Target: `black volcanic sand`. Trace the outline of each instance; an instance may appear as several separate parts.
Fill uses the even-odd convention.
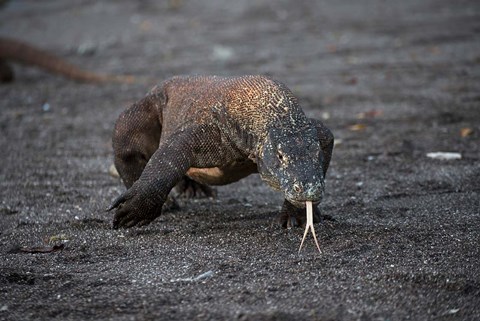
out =
[[[342,1],[235,1],[89,1],[11,1],[0,9],[0,34],[27,40],[87,69],[113,73],[130,73],[162,80],[176,74],[267,74],[289,85],[308,115],[322,119],[335,133],[337,143],[328,176],[322,212],[332,218],[315,227],[324,253],[318,254],[310,235],[302,252],[297,254],[303,229],[283,230],[270,225],[282,202],[282,195],[271,190],[255,175],[237,183],[219,188],[216,199],[179,200],[182,209],[164,214],[148,227],[112,231],[112,214],[104,211],[125,187],[107,172],[112,162],[111,133],[115,119],[125,107],[142,97],[152,84],[80,84],[30,68],[16,66],[17,82],[0,87],[0,147],[2,160],[0,170],[0,319],[5,320],[396,320],[480,320],[480,6],[478,1]],[[440,160],[427,157],[430,152],[460,152],[460,160]],[[22,253],[41,249],[49,253]]]

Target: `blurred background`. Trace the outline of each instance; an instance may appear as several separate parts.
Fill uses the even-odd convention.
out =
[[[464,77],[471,77],[479,63],[479,4],[475,1],[407,1],[379,0],[345,1],[224,1],[220,0],[198,1],[181,0],[95,1],[82,0],[58,1],[35,1],[16,0],[4,1],[0,13],[0,34],[28,41],[93,70],[152,76],[161,80],[175,74],[269,74],[298,89],[299,94],[311,96],[322,95],[328,104],[339,95],[344,98],[375,95],[379,99],[402,90],[406,95],[446,86],[453,80],[457,87]],[[446,94],[455,89],[445,88]],[[338,94],[332,96],[332,90]]]

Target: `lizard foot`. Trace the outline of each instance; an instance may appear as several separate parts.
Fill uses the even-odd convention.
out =
[[[5,83],[12,82],[14,79],[14,74],[12,69],[4,60],[0,60],[0,83]]]
[[[134,185],[116,199],[108,210],[109,211],[115,209],[115,213],[113,223],[113,229],[124,228],[129,228],[135,226],[142,226],[147,225],[161,214],[162,204],[155,201],[157,198],[146,193],[143,193]]]
[[[274,219],[273,224],[277,225],[284,228],[304,227],[307,221],[306,216],[306,208],[297,208],[287,201],[285,201],[280,212],[276,218]],[[313,223],[319,223],[321,220],[320,210],[315,206],[313,208]]]
[[[180,195],[184,196],[186,198],[214,197],[216,196],[215,190],[209,186],[204,184],[199,183],[185,176],[184,176],[182,180],[175,186],[175,192]]]
[[[169,195],[166,200],[163,206],[162,210],[172,212],[180,209],[180,206],[176,200],[172,195]]]

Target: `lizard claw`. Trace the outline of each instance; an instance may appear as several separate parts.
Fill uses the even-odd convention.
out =
[[[116,209],[113,221],[113,229],[124,228],[129,228],[135,226],[143,226],[148,224],[161,214],[161,209],[164,202],[156,202],[159,200],[148,193],[143,192],[134,186],[132,187],[116,199],[108,210],[108,211]]]
[[[106,211],[109,212],[114,209],[119,207],[128,199],[126,194],[127,194],[126,192],[117,197]]]
[[[294,216],[289,216],[286,223],[286,228],[289,229],[296,227],[303,225],[302,224],[298,222],[297,218]]]

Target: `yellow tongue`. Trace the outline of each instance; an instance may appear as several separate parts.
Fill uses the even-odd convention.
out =
[[[299,254],[301,250],[305,239],[309,229],[311,229],[313,237],[319,252],[322,253],[318,242],[313,224],[313,205],[311,201],[306,201],[306,212],[307,220],[303,237],[300,245],[299,252]]]

